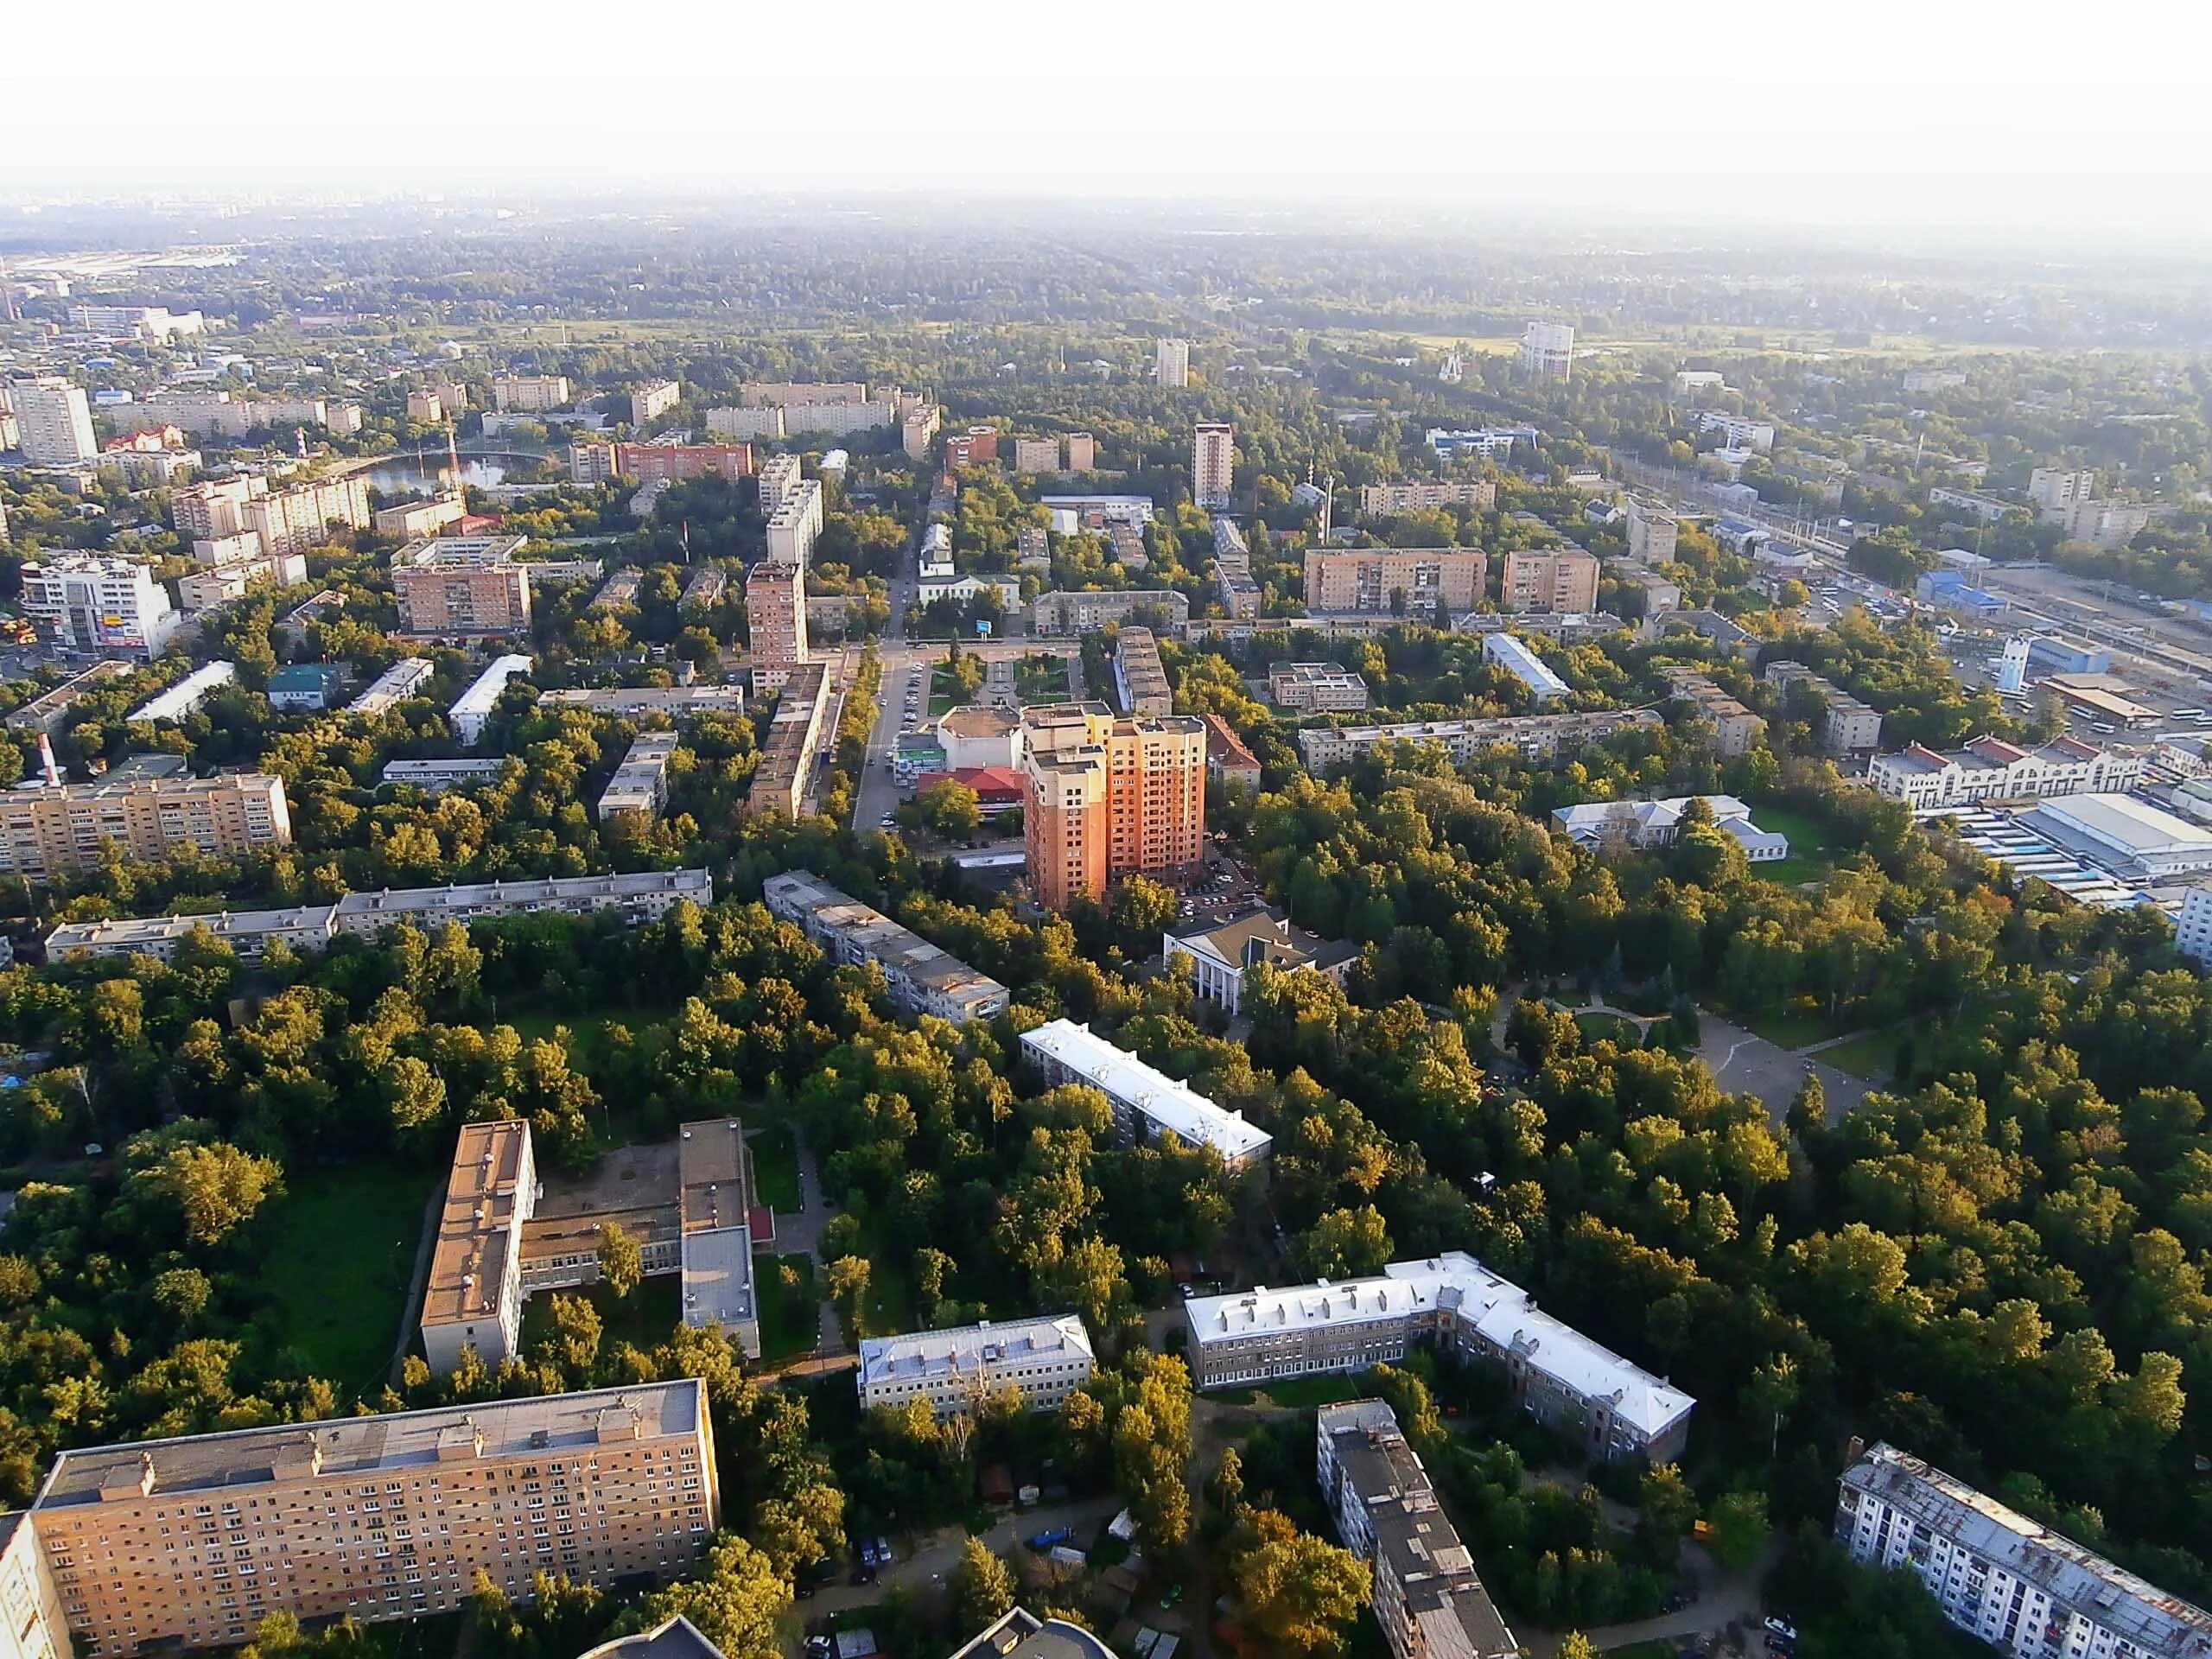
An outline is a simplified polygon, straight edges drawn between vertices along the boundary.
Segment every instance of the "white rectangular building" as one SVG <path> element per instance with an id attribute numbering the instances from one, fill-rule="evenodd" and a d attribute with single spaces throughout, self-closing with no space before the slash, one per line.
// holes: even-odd
<path id="1" fill-rule="evenodd" d="M 1020 1389 L 1029 1410 L 1056 1410 L 1094 1372 L 1095 1355 L 1090 1336 L 1078 1315 L 1068 1314 L 864 1339 L 859 1344 L 858 1391 L 862 1408 L 903 1408 L 918 1398 L 928 1401 L 937 1419 L 975 1414 L 983 1402 L 1010 1385 Z"/>
<path id="2" fill-rule="evenodd" d="M 398 659 L 348 704 L 346 712 L 370 716 L 378 715 L 414 694 L 434 674 L 435 665 L 429 658 L 410 657 Z"/>
<path id="3" fill-rule="evenodd" d="M 647 824 L 658 819 L 666 808 L 668 772 L 679 740 L 673 731 L 640 734 L 612 777 L 595 805 L 595 818 L 604 826 L 624 816 Z"/>
<path id="4" fill-rule="evenodd" d="M 1528 688 L 1533 701 L 1540 706 L 1569 695 L 1570 688 L 1528 645 L 1510 634 L 1501 632 L 1484 635 L 1482 650 L 1485 660 L 1501 665 Z"/>
<path id="5" fill-rule="evenodd" d="M 1576 1431 L 1589 1455 L 1600 1459 L 1641 1455 L 1655 1465 L 1680 1456 L 1695 1401 L 1535 1306 L 1531 1295 L 1462 1251 L 1391 1264 L 1379 1276 L 1192 1299 L 1185 1302 L 1195 1382 L 1201 1389 L 1261 1384 L 1271 1379 L 1363 1371 L 1380 1363 L 1397 1363 L 1417 1342 L 1432 1341 L 1505 1369 L 1519 1403 L 1540 1421 Z"/>
<path id="6" fill-rule="evenodd" d="M 487 781 L 499 776 L 510 763 L 510 757 L 480 758 L 453 758 L 396 760 L 386 763 L 381 772 L 382 783 L 414 785 L 430 794 L 460 785 Z"/>
<path id="7" fill-rule="evenodd" d="M 181 620 L 171 605 L 166 587 L 155 580 L 150 567 L 123 557 L 66 553 L 21 568 L 22 608 L 43 638 L 67 650 L 94 653 L 129 652 L 153 659 L 164 650 Z"/>
<path id="8" fill-rule="evenodd" d="M 26 461 L 39 465 L 72 467 L 94 461 L 100 454 L 86 392 L 59 376 L 48 376 L 10 383 L 7 389 L 18 430 L 17 445 Z"/>
<path id="9" fill-rule="evenodd" d="M 1681 836 L 1689 801 L 1700 798 L 1708 809 L 1716 827 L 1738 842 L 1751 862 L 1777 861 L 1788 858 L 1790 845 L 1785 834 L 1759 830 L 1751 820 L 1750 807 L 1732 795 L 1704 796 L 1581 804 L 1554 810 L 1552 819 L 1579 845 L 1599 847 L 1615 845 L 1644 850 L 1672 845 Z"/>
<path id="10" fill-rule="evenodd" d="M 448 712 L 455 735 L 465 744 L 474 745 L 481 739 L 486 724 L 507 684 L 514 679 L 527 676 L 532 666 L 532 658 L 527 655 L 510 654 L 498 657 L 461 696 Z"/>
<path id="11" fill-rule="evenodd" d="M 823 490 L 818 480 L 801 480 L 793 484 L 766 522 L 767 557 L 771 563 L 803 569 L 810 563 L 812 549 L 823 524 Z"/>
<path id="12" fill-rule="evenodd" d="M 1840 1476 L 1835 1529 L 1837 1541 L 1858 1562 L 1914 1572 L 1936 1599 L 1948 1622 L 2017 1659 L 2199 1659 L 2212 1649 L 2212 1616 L 1916 1457 L 1878 1442 Z"/>
<path id="13" fill-rule="evenodd" d="M 1111 1104 L 1117 1129 L 1134 1141 L 1147 1141 L 1170 1131 L 1188 1146 L 1213 1147 L 1232 1172 L 1266 1162 L 1271 1150 L 1271 1137 L 1236 1112 L 1226 1109 L 1090 1031 L 1087 1026 L 1060 1018 L 1020 1036 L 1021 1050 L 1051 1085 L 1072 1083 L 1096 1088 Z"/>
<path id="14" fill-rule="evenodd" d="M 2212 889 L 2192 887 L 2185 893 L 2176 925 L 2176 944 L 2178 952 L 2202 966 L 2212 961 Z"/>
<path id="15" fill-rule="evenodd" d="M 204 664 L 130 713 L 126 719 L 131 721 L 181 721 L 217 690 L 237 681 L 237 665 L 232 662 L 218 660 Z"/>
<path id="16" fill-rule="evenodd" d="M 1899 753 L 1877 756 L 1869 764 L 1868 782 L 1878 792 L 1906 801 L 1917 812 L 1995 800 L 2038 798 L 2081 793 L 2126 791 L 2141 783 L 2145 764 L 2143 756 L 2106 751 L 2068 735 L 2031 751 L 1987 735 L 1973 740 L 1958 750 L 1936 752 L 1917 743 Z"/>
<path id="17" fill-rule="evenodd" d="M 1383 725 L 1308 728 L 1294 734 L 1307 768 L 1318 772 L 1348 763 L 1362 754 L 1389 743 L 1438 743 L 1454 761 L 1465 762 L 1492 748 L 1507 747 L 1529 759 L 1548 759 L 1590 742 L 1603 741 L 1632 730 L 1657 731 L 1665 724 L 1656 710 L 1642 709 L 1546 715 L 1484 717 L 1449 721 L 1405 722 Z"/>

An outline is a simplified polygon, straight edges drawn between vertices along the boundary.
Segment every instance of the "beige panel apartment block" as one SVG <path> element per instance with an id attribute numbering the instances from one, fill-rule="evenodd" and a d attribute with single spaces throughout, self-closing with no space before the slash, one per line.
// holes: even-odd
<path id="1" fill-rule="evenodd" d="M 1585 613 L 1596 610 L 1600 562 L 1594 556 L 1579 549 L 1509 551 L 1504 561 L 1499 607 L 1507 613 L 1544 612 Z"/>
<path id="2" fill-rule="evenodd" d="M 0 793 L 0 873 L 37 880 L 99 865 L 103 847 L 111 842 L 133 861 L 152 861 L 188 848 L 211 856 L 235 855 L 291 843 L 292 835 L 283 780 L 270 774 L 248 773 L 208 778 L 136 779 Z"/>
<path id="3" fill-rule="evenodd" d="M 1486 582 L 1487 556 L 1480 550 L 1446 549 L 1370 549 L 1333 550 L 1312 549 L 1305 556 L 1306 599 L 1309 613 L 1376 612 L 1433 613 L 1440 601 L 1451 611 L 1465 614 L 1481 599 Z"/>
<path id="4" fill-rule="evenodd" d="M 513 1119 L 466 1124 L 461 1130 L 440 1220 L 418 1327 L 425 1356 L 433 1370 L 449 1373 L 460 1367 L 465 1350 L 472 1348 L 487 1366 L 495 1367 L 518 1352 L 523 1290 L 519 1256 L 523 1230 L 534 1208 L 538 1189 L 529 1124 Z"/>
<path id="5" fill-rule="evenodd" d="M 82 1659 L 124 1655 L 166 1643 L 187 1649 L 239 1643 L 262 1618 L 281 1611 L 307 1620 L 350 1616 L 365 1621 L 424 1617 L 467 1606 L 478 1571 L 512 1594 L 527 1594 L 534 1571 L 605 1586 L 634 1575 L 664 1581 L 692 1565 L 720 1519 L 712 1437 L 702 1382 L 683 1381 L 232 1432 L 62 1452 L 29 1512 Z"/>

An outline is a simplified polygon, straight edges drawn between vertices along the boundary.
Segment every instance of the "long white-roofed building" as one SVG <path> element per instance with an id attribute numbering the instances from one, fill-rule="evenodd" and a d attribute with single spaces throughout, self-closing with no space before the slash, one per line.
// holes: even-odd
<path id="1" fill-rule="evenodd" d="M 1858 1562 L 1911 1570 L 1923 1580 L 1950 1623 L 2018 1659 L 2197 1659 L 2212 1651 L 2212 1614 L 2171 1594 L 1916 1457 L 1878 1442 L 1841 1476 L 1834 1535 Z"/>
<path id="2" fill-rule="evenodd" d="M 806 871 L 789 871 L 765 880 L 762 900 L 771 913 L 795 924 L 836 960 L 854 965 L 872 962 L 883 973 L 892 1002 L 910 1013 L 932 1014 L 957 1023 L 995 1018 L 1009 1004 L 1007 988 L 886 916 Z"/>
<path id="3" fill-rule="evenodd" d="M 865 1339 L 860 1344 L 857 1387 L 863 1410 L 880 1406 L 902 1408 L 917 1398 L 926 1399 L 938 1419 L 974 1411 L 982 1402 L 1009 1385 L 1020 1388 L 1029 1409 L 1056 1409 L 1095 1370 L 1095 1353 L 1089 1332 L 1078 1315 L 1070 1313 Z"/>
<path id="4" fill-rule="evenodd" d="M 1271 1137 L 1237 1113 L 1224 1108 L 1090 1031 L 1087 1026 L 1060 1019 L 1021 1035 L 1021 1050 L 1050 1084 L 1084 1084 L 1103 1092 L 1113 1109 L 1116 1128 L 1133 1141 L 1144 1141 L 1170 1131 L 1188 1145 L 1212 1147 L 1232 1171 L 1266 1162 L 1271 1150 Z"/>
<path id="5" fill-rule="evenodd" d="M 471 746 L 480 740 L 502 693 L 512 680 L 529 675 L 533 659 L 527 655 L 512 654 L 499 656 L 462 694 L 450 708 L 448 717 L 457 738 Z"/>
<path id="6" fill-rule="evenodd" d="M 1199 1389 L 1246 1385 L 1312 1375 L 1354 1372 L 1402 1360 L 1412 1346 L 1426 1340 L 1506 1368 L 1516 1398 L 1533 1417 L 1554 1427 L 1579 1430 L 1588 1454 L 1603 1459 L 1642 1455 L 1656 1464 L 1680 1455 L 1695 1402 L 1692 1397 L 1535 1306 L 1532 1296 L 1463 1251 L 1389 1264 L 1379 1276 L 1193 1299 L 1185 1303 L 1195 1379 Z"/>

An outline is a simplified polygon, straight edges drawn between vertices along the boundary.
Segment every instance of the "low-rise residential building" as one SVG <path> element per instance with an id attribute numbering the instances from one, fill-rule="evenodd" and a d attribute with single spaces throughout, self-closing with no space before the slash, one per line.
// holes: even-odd
<path id="1" fill-rule="evenodd" d="M 1510 633 L 1497 632 L 1483 635 L 1482 653 L 1485 661 L 1503 667 L 1527 689 L 1533 702 L 1541 707 L 1570 694 L 1570 688 L 1528 645 Z"/>
<path id="2" fill-rule="evenodd" d="M 1487 479 L 1446 480 L 1402 480 L 1363 486 L 1359 493 L 1362 513 L 1373 518 L 1463 505 L 1488 511 L 1496 505 L 1496 484 Z"/>
<path id="3" fill-rule="evenodd" d="M 1980 493 L 1943 486 L 1935 486 L 1929 491 L 1928 499 L 1931 507 L 1944 506 L 1961 512 L 1982 523 L 1997 523 L 2008 513 L 2023 511 L 2014 504 L 1999 498 Z"/>
<path id="4" fill-rule="evenodd" d="M 1673 512 L 1662 505 L 1631 496 L 1625 509 L 1627 552 L 1631 559 L 1649 565 L 1674 560 L 1680 527 Z"/>
<path id="5" fill-rule="evenodd" d="M 335 931 L 371 939 L 404 921 L 428 930 L 451 920 L 463 925 L 517 914 L 609 915 L 632 927 L 662 919 L 679 901 L 703 907 L 713 904 L 713 877 L 704 868 L 362 892 L 348 894 L 334 906 Z"/>
<path id="6" fill-rule="evenodd" d="M 1359 953 L 1357 946 L 1344 941 L 1327 942 L 1294 925 L 1285 913 L 1258 904 L 1224 919 L 1200 919 L 1163 935 L 1162 965 L 1172 972 L 1187 963 L 1195 994 L 1201 999 L 1218 1002 L 1233 1019 L 1240 1013 L 1246 973 L 1262 963 L 1281 971 L 1316 971 L 1341 985 Z"/>
<path id="7" fill-rule="evenodd" d="M 2141 782 L 2145 763 L 2142 756 L 2107 751 L 2063 735 L 2034 750 L 2025 749 L 1991 736 L 1982 736 L 1955 750 L 1938 752 L 1916 743 L 1902 752 L 1876 756 L 1869 766 L 1868 783 L 1879 792 L 1907 802 L 1916 812 L 1997 800 L 2039 798 L 2081 793 L 2126 791 Z"/>
<path id="8" fill-rule="evenodd" d="M 1296 733 L 1297 744 L 1308 768 L 1317 772 L 1349 763 L 1359 755 L 1387 743 L 1440 743 L 1454 761 L 1464 762 L 1495 747 L 1511 748 L 1527 759 L 1543 760 L 1633 730 L 1656 731 L 1664 722 L 1650 709 L 1628 709 L 1354 727 L 1307 728 Z"/>
<path id="9" fill-rule="evenodd" d="M 1401 1360 L 1417 1342 L 1432 1340 L 1463 1356 L 1504 1368 L 1519 1403 L 1539 1421 L 1578 1433 L 1587 1454 L 1601 1459 L 1643 1456 L 1655 1464 L 1680 1456 L 1694 1404 L 1694 1399 L 1536 1306 L 1531 1295 L 1462 1251 L 1391 1264 L 1379 1275 L 1281 1289 L 1261 1288 L 1185 1301 L 1195 1382 L 1205 1389 L 1305 1376 L 1353 1372 Z"/>
<path id="10" fill-rule="evenodd" d="M 1777 434 L 1773 423 L 1713 410 L 1706 410 L 1699 412 L 1698 425 L 1700 431 L 1718 433 L 1728 447 L 1750 450 L 1763 454 L 1772 451 Z"/>
<path id="11" fill-rule="evenodd" d="M 263 1427 L 61 1452 L 24 1517 L 55 1577 L 74 1649 L 86 1657 L 243 1644 L 263 1618 L 281 1612 L 313 1625 L 346 1617 L 370 1622 L 464 1611 L 480 1574 L 512 1596 L 527 1596 L 537 1573 L 601 1586 L 671 1580 L 693 1567 L 721 1520 L 705 1383 L 688 1378 L 599 1390 Z M 528 1483 L 542 1487 L 546 1520 L 526 1528 L 511 1495 Z M 163 1526 L 179 1548 L 152 1546 Z"/>
<path id="12" fill-rule="evenodd" d="M 679 741 L 674 732 L 647 732 L 637 737 L 600 796 L 595 809 L 595 818 L 601 825 L 610 825 L 621 819 L 642 826 L 657 821 L 665 810 L 668 795 L 668 773 Z"/>
<path id="13" fill-rule="evenodd" d="M 497 375 L 493 381 L 494 408 L 500 412 L 535 413 L 566 406 L 572 401 L 570 383 L 564 375 Z"/>
<path id="14" fill-rule="evenodd" d="M 1599 563 L 1593 556 L 1576 547 L 1541 550 L 1516 550 L 1506 554 L 1501 582 L 1499 608 L 1509 613 L 1529 612 L 1589 613 L 1596 610 Z"/>
<path id="15" fill-rule="evenodd" d="M 772 914 L 791 922 L 837 961 L 855 965 L 874 964 L 882 973 L 891 1001 L 907 1013 L 936 1016 L 956 1023 L 993 1019 L 1006 1010 L 1010 998 L 1007 988 L 872 908 L 805 871 L 789 871 L 770 877 L 763 883 L 763 901 Z"/>
<path id="16" fill-rule="evenodd" d="M 181 722 L 221 688 L 237 683 L 237 665 L 230 661 L 215 661 L 202 664 L 130 712 L 126 719 L 134 722 Z"/>
<path id="17" fill-rule="evenodd" d="M 454 734 L 464 744 L 473 746 L 480 741 L 502 694 L 512 681 L 529 676 L 534 659 L 525 655 L 506 654 L 495 658 L 449 708 L 448 719 Z"/>
<path id="18" fill-rule="evenodd" d="M 632 720 L 658 714 L 679 725 L 705 714 L 742 715 L 747 700 L 744 687 L 733 684 L 697 684 L 684 686 L 564 688 L 542 693 L 540 706 L 553 709 L 576 709 L 594 715 Z"/>
<path id="19" fill-rule="evenodd" d="M 1304 561 L 1306 604 L 1313 613 L 1381 612 L 1395 614 L 1431 614 L 1441 606 L 1456 613 L 1471 610 L 1484 594 L 1488 559 L 1481 550 L 1454 549 L 1367 549 L 1332 550 L 1316 547 L 1307 550 Z"/>
<path id="20" fill-rule="evenodd" d="M 862 1339 L 855 1382 L 862 1409 L 902 1408 L 917 1399 L 927 1401 L 938 1420 L 976 1414 L 985 1402 L 1008 1387 L 1020 1389 L 1028 1410 L 1055 1411 L 1094 1372 L 1095 1353 L 1090 1335 L 1079 1316 L 1071 1313 Z"/>
<path id="21" fill-rule="evenodd" d="M 675 380 L 664 380 L 640 385 L 630 393 L 630 423 L 634 428 L 642 429 L 674 408 L 682 401 L 682 385 Z"/>
<path id="22" fill-rule="evenodd" d="M 1116 695 L 1126 712 L 1136 715 L 1172 715 L 1173 700 L 1154 635 L 1148 628 L 1127 625 L 1118 631 L 1112 661 Z"/>
<path id="23" fill-rule="evenodd" d="M 1761 672 L 1763 679 L 1786 690 L 1793 685 L 1808 685 L 1820 696 L 1823 714 L 1816 731 L 1823 751 L 1840 754 L 1871 754 L 1879 747 L 1882 718 L 1878 711 L 1805 665 L 1784 659 L 1769 663 Z"/>
<path id="24" fill-rule="evenodd" d="M 1428 1475 L 1387 1402 L 1376 1398 L 1325 1405 L 1317 1414 L 1317 1476 L 1344 1546 L 1367 1565 L 1371 1573 L 1371 1610 L 1393 1659 L 1517 1659 L 1523 1651 L 1478 1579 L 1471 1552 L 1447 1520 Z"/>
<path id="25" fill-rule="evenodd" d="M 384 713 L 397 703 L 415 695 L 435 673 L 435 664 L 428 658 L 403 658 L 386 670 L 348 705 L 346 713 L 372 717 Z"/>
<path id="26" fill-rule="evenodd" d="M 222 912 L 57 925 L 44 943 L 49 961 L 144 955 L 163 962 L 173 959 L 180 947 L 199 931 L 229 946 L 241 960 L 257 961 L 272 944 L 282 942 L 295 951 L 323 949 L 334 936 L 332 905 L 271 910 Z"/>
<path id="27" fill-rule="evenodd" d="M 1038 636 L 1061 637 L 1099 632 L 1108 626 L 1118 626 L 1133 618 L 1144 619 L 1157 613 L 1171 629 L 1180 630 L 1189 619 L 1189 601 L 1184 594 L 1167 589 L 1124 589 L 1040 593 L 1030 602 L 1030 632 Z"/>
<path id="28" fill-rule="evenodd" d="M 1751 862 L 1770 862 L 1788 858 L 1790 845 L 1785 834 L 1759 830 L 1752 821 L 1750 806 L 1731 795 L 1702 796 L 1580 804 L 1554 810 L 1552 818 L 1577 844 L 1599 848 L 1622 847 L 1643 851 L 1671 845 L 1681 836 L 1691 800 L 1702 801 L 1715 827 L 1738 842 Z"/>
<path id="29" fill-rule="evenodd" d="M 1370 705 L 1370 692 L 1362 676 L 1333 662 L 1299 662 L 1274 664 L 1268 672 L 1269 699 L 1276 707 L 1299 714 L 1364 711 Z"/>
<path id="30" fill-rule="evenodd" d="M 97 690 L 104 683 L 127 677 L 136 671 L 130 664 L 111 659 L 98 662 L 8 713 L 4 724 L 10 729 L 39 731 L 51 736 L 59 731 L 68 717 L 71 709 L 87 693 Z"/>
<path id="31" fill-rule="evenodd" d="M 1427 429 L 1425 442 L 1440 458 L 1448 460 L 1471 455 L 1482 459 L 1508 461 L 1516 442 L 1533 447 L 1541 435 L 1533 426 L 1463 429 Z"/>
<path id="32" fill-rule="evenodd" d="M 209 777 L 137 777 L 0 791 L 0 873 L 39 881 L 97 866 L 111 843 L 133 861 L 155 861 L 189 849 L 210 857 L 236 856 L 292 844 L 292 831 L 283 780 L 269 773 L 234 773 Z"/>
<path id="33" fill-rule="evenodd" d="M 1021 1052 L 1050 1086 L 1073 1083 L 1097 1089 L 1111 1104 L 1117 1130 L 1129 1141 L 1142 1144 L 1170 1132 L 1189 1147 L 1211 1147 L 1231 1172 L 1265 1164 L 1271 1152 L 1271 1137 L 1236 1112 L 1224 1108 L 1090 1031 L 1086 1026 L 1060 1018 L 1020 1036 Z"/>
<path id="34" fill-rule="evenodd" d="M 1628 628 L 1625 620 L 1609 613 L 1599 611 L 1584 613 L 1529 612 L 1507 615 L 1478 612 L 1461 616 L 1453 624 L 1453 632 L 1479 635 L 1508 631 L 1525 639 L 1535 639 L 1564 645 L 1593 642 Z"/>
<path id="35" fill-rule="evenodd" d="M 826 728 L 829 702 L 826 664 L 804 662 L 784 671 L 769 729 L 748 787 L 745 806 L 748 815 L 776 810 L 795 818 L 800 815 Z M 755 690 L 760 689 L 760 670 L 755 669 Z"/>
<path id="36" fill-rule="evenodd" d="M 512 757 L 448 758 L 397 760 L 385 763 L 379 778 L 384 784 L 413 785 L 432 795 L 449 787 L 489 781 L 499 777 L 511 762 L 521 764 Z"/>
<path id="37" fill-rule="evenodd" d="M 1206 728 L 1206 765 L 1209 777 L 1228 786 L 1257 792 L 1262 783 L 1262 766 L 1233 728 L 1217 714 L 1209 713 L 1202 716 Z"/>
<path id="38" fill-rule="evenodd" d="M 1763 738 L 1767 726 L 1764 718 L 1713 682 L 1709 677 L 1694 671 L 1677 669 L 1667 671 L 1670 701 L 1688 704 L 1715 728 L 1716 753 L 1726 759 L 1744 755 Z"/>
<path id="39" fill-rule="evenodd" d="M 1721 613 L 1707 609 L 1680 609 L 1656 619 L 1661 634 L 1689 632 L 1721 647 L 1730 657 L 1745 661 L 1755 657 L 1759 645 L 1758 637 Z"/>
<path id="40" fill-rule="evenodd" d="M 1920 1459 L 1878 1442 L 1842 1473 L 1834 1529 L 1837 1541 L 1857 1562 L 1915 1573 L 1936 1599 L 1948 1622 L 2017 1659 L 2196 1659 L 2212 1649 L 2212 1616 Z"/>

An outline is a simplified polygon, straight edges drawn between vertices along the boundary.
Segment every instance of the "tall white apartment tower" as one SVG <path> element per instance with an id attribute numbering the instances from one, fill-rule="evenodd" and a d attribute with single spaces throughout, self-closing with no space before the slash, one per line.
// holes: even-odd
<path id="1" fill-rule="evenodd" d="M 1156 343 L 1156 378 L 1160 388 L 1182 389 L 1188 385 L 1189 342 L 1181 339 L 1162 339 Z"/>
<path id="2" fill-rule="evenodd" d="M 1570 378 L 1575 330 L 1570 325 L 1537 321 L 1528 326 L 1520 348 L 1519 366 L 1522 380 L 1540 383 L 1565 383 Z"/>
<path id="3" fill-rule="evenodd" d="M 85 391 L 60 377 L 50 376 L 11 383 L 9 391 L 20 429 L 20 449 L 28 461 L 41 465 L 72 466 L 94 460 L 99 453 Z"/>
<path id="4" fill-rule="evenodd" d="M 1228 423 L 1199 423 L 1194 431 L 1192 468 L 1192 495 L 1198 505 L 1208 509 L 1228 506 L 1232 496 L 1234 461 L 1234 426 Z"/>

